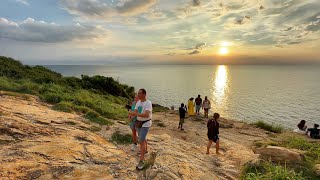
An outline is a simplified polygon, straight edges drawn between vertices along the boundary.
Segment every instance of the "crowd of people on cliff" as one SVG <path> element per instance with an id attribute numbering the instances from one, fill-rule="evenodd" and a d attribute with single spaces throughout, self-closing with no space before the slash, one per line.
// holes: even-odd
<path id="1" fill-rule="evenodd" d="M 129 125 L 132 132 L 132 136 L 133 144 L 131 148 L 132 152 L 136 150 L 139 142 L 139 152 L 138 150 L 139 162 L 136 168 L 138 170 L 142 170 L 145 166 L 144 156 L 148 153 L 147 135 L 152 124 L 152 102 L 146 98 L 147 93 L 145 89 L 140 89 L 136 95 L 135 95 L 134 99 L 130 105 L 127 105 L 129 121 Z M 193 100 L 195 98 L 190 98 L 188 102 L 187 106 L 182 103 L 179 111 L 180 119 L 178 129 L 183 130 L 184 120 L 187 114 L 190 116 L 194 116 L 195 114 L 200 115 L 201 107 L 204 111 L 204 117 L 208 118 L 208 114 L 211 104 L 207 97 L 202 101 L 201 97 L 199 94 L 194 103 Z M 219 124 L 218 120 L 220 116 L 218 113 L 214 113 L 213 118 L 208 119 L 207 125 L 208 132 L 207 133 L 208 139 L 207 150 L 206 154 L 210 154 L 210 148 L 213 142 L 216 144 L 216 154 L 219 154 Z"/>

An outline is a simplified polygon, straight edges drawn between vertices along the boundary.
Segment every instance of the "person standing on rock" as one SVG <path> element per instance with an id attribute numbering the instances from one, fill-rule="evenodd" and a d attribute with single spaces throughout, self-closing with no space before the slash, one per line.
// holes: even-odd
<path id="1" fill-rule="evenodd" d="M 220 116 L 218 113 L 214 113 L 213 118 L 214 119 L 209 119 L 207 124 L 208 132 L 207 134 L 208 136 L 209 141 L 207 146 L 207 150 L 206 154 L 209 154 L 209 151 L 212 144 L 214 141 L 216 144 L 216 154 L 219 154 L 219 138 L 218 133 L 219 135 L 219 125 L 218 121 L 217 121 Z"/>
<path id="2" fill-rule="evenodd" d="M 202 104 L 202 100 L 199 94 L 198 96 L 195 100 L 196 108 L 196 114 L 199 115 Z"/>
<path id="3" fill-rule="evenodd" d="M 147 148 L 147 146 L 146 137 L 150 128 L 152 124 L 152 105 L 151 101 L 147 100 L 146 97 L 146 90 L 141 88 L 138 92 L 139 101 L 136 104 L 134 112 L 128 114 L 131 116 L 137 116 L 137 119 L 135 125 L 139 137 L 140 151 L 140 160 L 137 166 L 136 167 L 137 170 L 141 170 L 145 167 L 144 158 Z"/>
<path id="4" fill-rule="evenodd" d="M 184 130 L 183 127 L 183 125 L 186 113 L 186 110 L 183 103 L 182 102 L 180 109 L 179 107 L 179 111 L 180 119 L 178 129 Z"/>
<path id="5" fill-rule="evenodd" d="M 188 101 L 188 109 L 187 107 L 188 111 L 188 116 L 193 116 L 195 112 L 194 111 L 194 101 L 193 103 L 194 98 L 192 96 Z"/>
<path id="6" fill-rule="evenodd" d="M 135 151 L 137 148 L 137 133 L 135 127 L 135 123 L 137 119 L 137 117 L 135 116 L 129 116 L 129 120 L 130 120 L 129 124 L 131 131 L 132 129 L 132 134 L 133 144 L 131 148 L 132 151 Z M 134 100 L 131 105 L 131 109 L 130 112 L 134 112 L 136 104 L 139 100 L 138 96 L 139 95 L 135 94 Z"/>
<path id="7" fill-rule="evenodd" d="M 207 119 L 208 118 L 208 114 L 210 107 L 211 109 L 211 104 L 209 100 L 208 101 L 207 96 L 205 96 L 205 100 L 203 102 L 202 107 L 204 110 L 204 115 Z"/>

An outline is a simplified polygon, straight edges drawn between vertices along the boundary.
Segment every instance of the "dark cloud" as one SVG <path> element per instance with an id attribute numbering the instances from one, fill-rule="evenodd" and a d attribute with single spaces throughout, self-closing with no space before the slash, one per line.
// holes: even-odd
<path id="1" fill-rule="evenodd" d="M 298 41 L 295 41 L 291 42 L 286 43 L 290 45 L 296 44 L 298 44 L 302 43 Z"/>
<path id="2" fill-rule="evenodd" d="M 200 44 L 195 44 L 197 45 L 193 48 L 196 49 L 201 49 L 202 48 L 207 44 L 203 43 L 198 43 Z"/>
<path id="3" fill-rule="evenodd" d="M 193 7 L 194 6 L 200 6 L 201 5 L 201 1 L 199 0 L 192 0 Z"/>
<path id="4" fill-rule="evenodd" d="M 261 5 L 259 8 L 259 10 L 263 10 L 265 8 Z"/>
<path id="5" fill-rule="evenodd" d="M 139 14 L 144 12 L 149 8 L 156 3 L 156 0 L 132 0 L 126 1 L 121 5 L 117 6 L 113 6 L 109 4 L 107 4 L 102 0 L 79 0 L 75 1 L 65 0 L 60 0 L 60 2 L 61 6 L 71 14 L 87 18 L 103 19 L 112 17 L 118 15 L 127 16 L 131 16 Z"/>
<path id="6" fill-rule="evenodd" d="M 172 52 L 174 53 L 168 53 L 164 55 L 172 56 L 176 55 L 176 53 Z"/>
<path id="7" fill-rule="evenodd" d="M 198 54 L 201 52 L 197 50 L 195 50 L 193 51 L 187 54 L 190 54 L 188 55 Z"/>
<path id="8" fill-rule="evenodd" d="M 79 24 L 67 26 L 63 26 L 52 23 L 47 23 L 43 21 L 36 21 L 30 17 L 22 22 L 16 23 L 18 22 L 13 22 L 3 18 L 0 18 L 0 39 L 3 38 L 11 39 L 19 41 L 43 42 L 48 43 L 63 42 L 75 40 L 90 40 L 102 37 L 108 35 L 108 31 L 103 29 L 92 26 L 84 26 Z"/>

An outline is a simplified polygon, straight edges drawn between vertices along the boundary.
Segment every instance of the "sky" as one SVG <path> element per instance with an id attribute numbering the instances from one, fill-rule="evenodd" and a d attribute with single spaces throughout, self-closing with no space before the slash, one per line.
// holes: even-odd
<path id="1" fill-rule="evenodd" d="M 87 64 L 138 63 L 165 64 L 291 64 L 320 63 L 320 0 L 315 0 L 0 0 L 0 55 L 16 58 L 27 64 Z"/>

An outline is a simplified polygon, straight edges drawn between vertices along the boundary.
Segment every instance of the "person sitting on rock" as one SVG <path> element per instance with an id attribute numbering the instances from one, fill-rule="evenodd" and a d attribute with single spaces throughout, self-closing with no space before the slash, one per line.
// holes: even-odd
<path id="1" fill-rule="evenodd" d="M 306 124 L 306 121 L 305 120 L 301 120 L 299 124 L 297 125 L 299 129 L 299 130 L 304 131 L 306 131 L 307 127 L 305 124 Z"/>
<path id="2" fill-rule="evenodd" d="M 213 142 L 217 143 L 216 144 L 216 154 L 220 154 L 219 151 L 219 135 L 218 137 L 219 131 L 219 125 L 218 121 L 217 121 L 220 116 L 218 113 L 214 113 L 213 118 L 214 119 L 209 119 L 207 124 L 208 132 L 207 134 L 208 136 L 209 141 L 207 147 L 207 153 L 205 154 L 209 154 L 209 150 Z"/>
<path id="3" fill-rule="evenodd" d="M 320 130 L 319 128 L 318 130 L 319 125 L 318 124 L 314 124 L 314 128 L 309 128 L 307 129 L 307 133 L 311 132 L 310 133 L 310 137 L 316 139 L 320 139 L 320 132 L 319 134 Z"/>

